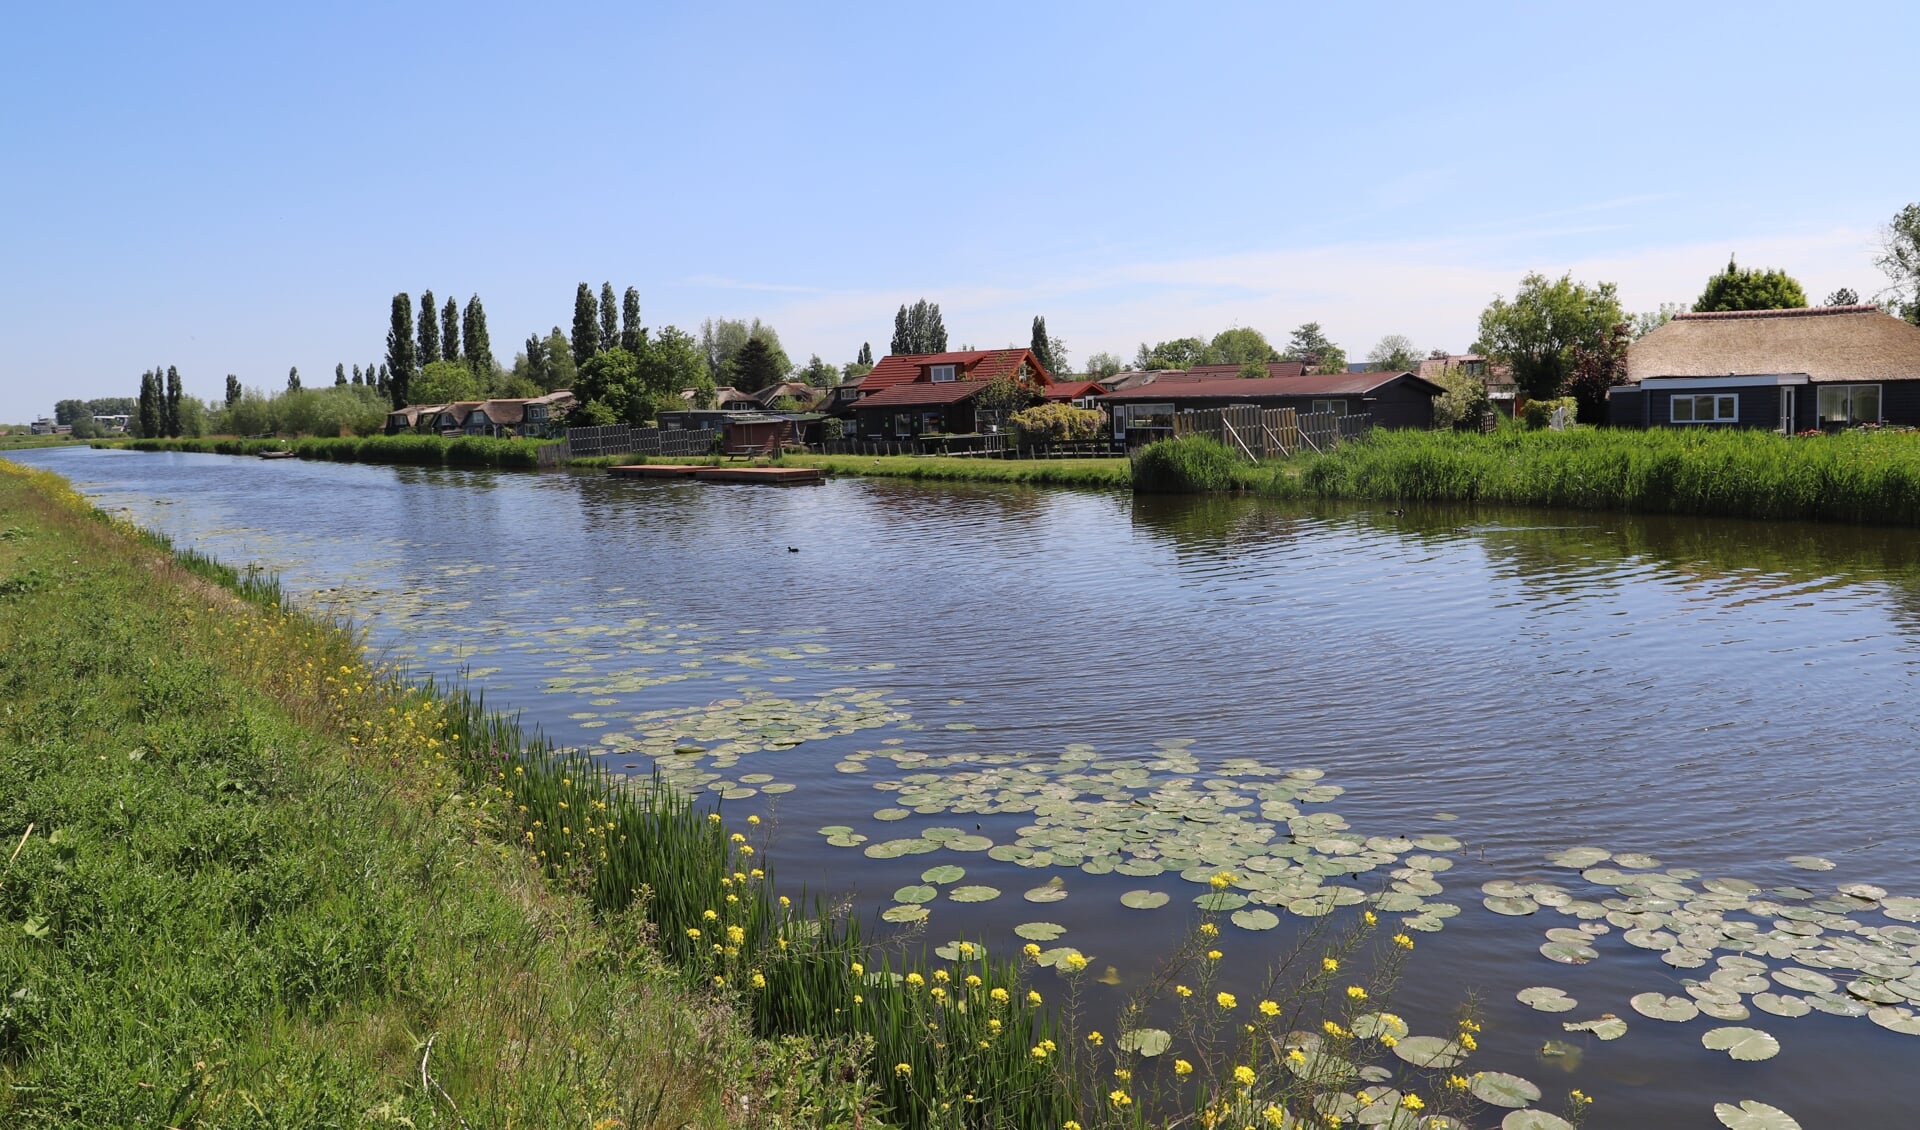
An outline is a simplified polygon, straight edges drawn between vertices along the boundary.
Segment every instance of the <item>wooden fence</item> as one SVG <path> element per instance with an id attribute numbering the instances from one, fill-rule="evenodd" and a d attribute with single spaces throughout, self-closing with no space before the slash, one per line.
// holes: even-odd
<path id="1" fill-rule="evenodd" d="M 626 454 L 654 457 L 666 456 L 682 458 L 709 455 L 722 434 L 719 429 L 686 430 L 651 428 L 635 428 L 622 424 L 605 426 L 567 429 L 566 438 L 560 443 L 544 445 L 539 451 L 539 466 L 564 466 L 571 458 Z"/>
<path id="2" fill-rule="evenodd" d="M 1281 457 L 1304 451 L 1327 452 L 1342 442 L 1363 436 L 1371 425 L 1368 414 L 1340 415 L 1332 412 L 1300 413 L 1294 408 L 1263 409 L 1253 405 L 1177 412 L 1172 416 L 1174 437 L 1197 435 L 1210 437 L 1249 462 Z"/>

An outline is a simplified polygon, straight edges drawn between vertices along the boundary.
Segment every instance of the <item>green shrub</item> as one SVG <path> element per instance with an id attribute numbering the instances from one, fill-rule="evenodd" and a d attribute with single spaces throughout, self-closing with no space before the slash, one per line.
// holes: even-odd
<path id="1" fill-rule="evenodd" d="M 1200 493 L 1233 489 L 1243 482 L 1242 465 L 1222 443 L 1205 436 L 1189 436 L 1154 443 L 1142 450 L 1132 462 L 1133 482 L 1136 493 Z"/>
<path id="2" fill-rule="evenodd" d="M 1009 419 L 1017 431 L 1021 445 L 1031 445 L 1092 440 L 1100 436 L 1104 421 L 1103 413 L 1095 410 L 1081 409 L 1063 402 L 1050 402 L 1015 412 Z"/>
<path id="3" fill-rule="evenodd" d="M 1532 400 L 1526 402 L 1523 411 L 1524 419 L 1528 429 L 1539 430 L 1548 428 L 1555 410 L 1562 407 L 1566 408 L 1566 420 L 1570 425 L 1576 420 L 1578 408 L 1577 398 L 1572 397 Z"/>

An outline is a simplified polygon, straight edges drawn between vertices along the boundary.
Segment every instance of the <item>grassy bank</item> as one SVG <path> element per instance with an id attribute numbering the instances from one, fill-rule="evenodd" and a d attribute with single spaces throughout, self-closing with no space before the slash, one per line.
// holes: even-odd
<path id="1" fill-rule="evenodd" d="M 750 1038 L 749 1017 L 649 947 L 645 914 L 601 914 L 554 886 L 527 854 L 513 849 L 501 805 L 463 779 L 456 750 L 470 747 L 470 710 L 369 671 L 349 635 L 278 608 L 276 587 L 190 555 L 180 558 L 104 521 L 55 477 L 0 465 L 0 723 L 0 1107 L 5 1126 L 654 1126 L 831 1123 L 862 1103 L 862 1083 L 838 1081 L 848 1057 L 821 1041 L 771 1045 Z"/>
<path id="2" fill-rule="evenodd" d="M 421 435 L 357 437 L 304 437 L 287 440 L 220 437 L 127 440 L 103 444 L 141 451 L 177 451 L 231 455 L 257 455 L 266 451 L 291 450 L 302 459 L 365 463 L 536 468 L 541 441 L 499 439 L 481 436 L 465 436 L 452 439 Z"/>
<path id="3" fill-rule="evenodd" d="M 1224 470 L 1203 439 L 1163 444 L 1136 469 L 1135 488 L 1145 491 L 1242 489 L 1279 497 L 1504 504 L 1634 512 L 1920 526 L 1920 434 L 1855 432 L 1803 438 L 1749 430 L 1627 430 L 1579 429 L 1566 432 L 1505 430 L 1489 435 L 1381 430 L 1324 456 L 1308 455 L 1256 466 L 1241 463 Z"/>
<path id="4" fill-rule="evenodd" d="M 1128 461 L 1124 458 L 1041 460 L 960 458 L 956 457 L 816 455 L 785 457 L 783 465 L 820 467 L 832 475 L 889 477 L 933 481 L 978 481 L 1109 488 L 1125 488 L 1129 482 Z"/>

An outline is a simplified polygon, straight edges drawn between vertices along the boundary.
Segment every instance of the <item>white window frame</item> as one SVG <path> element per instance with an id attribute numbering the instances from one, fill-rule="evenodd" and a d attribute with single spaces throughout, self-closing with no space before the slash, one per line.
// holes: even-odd
<path id="1" fill-rule="evenodd" d="M 1738 394 L 1718 392 L 1704 393 L 1676 393 L 1671 394 L 1669 405 L 1669 421 L 1675 424 L 1693 424 L 1736 423 L 1738 419 Z M 1707 402 L 1712 414 L 1705 416 L 1700 415 L 1701 401 Z M 1683 403 L 1686 407 L 1685 416 L 1681 414 L 1680 407 Z"/>
<path id="2" fill-rule="evenodd" d="M 1342 416 L 1347 415 L 1347 401 L 1343 399 L 1316 399 L 1311 401 L 1310 412 L 1315 413 L 1329 412 Z"/>
<path id="3" fill-rule="evenodd" d="M 1867 422 L 1880 423 L 1884 418 L 1884 390 L 1879 383 L 1860 383 L 1856 384 L 1823 384 L 1816 386 L 1819 391 L 1816 395 L 1816 420 L 1823 425 L 1836 421 L 1843 427 Z M 1875 418 L 1870 421 L 1857 418 L 1853 409 L 1858 391 L 1872 389 L 1876 409 Z M 1844 417 L 1828 417 L 1820 401 L 1826 400 L 1829 390 L 1841 392 L 1843 396 Z"/>
<path id="4" fill-rule="evenodd" d="M 956 366 L 952 364 L 929 365 L 929 380 L 934 383 L 945 383 L 954 381 Z"/>

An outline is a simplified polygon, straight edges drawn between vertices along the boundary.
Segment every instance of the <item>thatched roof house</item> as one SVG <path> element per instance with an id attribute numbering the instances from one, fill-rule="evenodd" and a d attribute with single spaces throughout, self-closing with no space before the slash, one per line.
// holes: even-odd
<path id="1" fill-rule="evenodd" d="M 1680 314 L 1632 344 L 1627 351 L 1627 385 L 1611 391 L 1608 417 L 1616 424 L 1645 426 L 1711 424 L 1772 428 L 1792 432 L 1865 423 L 1920 424 L 1920 330 L 1868 304 L 1800 309 Z"/>

